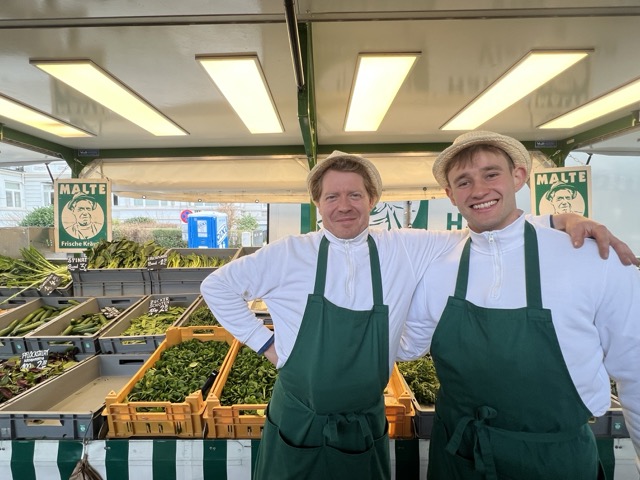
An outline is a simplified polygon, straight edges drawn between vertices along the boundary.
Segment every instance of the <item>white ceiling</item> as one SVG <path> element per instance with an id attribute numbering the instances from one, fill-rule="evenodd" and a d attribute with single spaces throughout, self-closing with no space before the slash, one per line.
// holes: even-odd
<path id="1" fill-rule="evenodd" d="M 198 192 L 192 186 L 176 187 L 175 195 L 197 196 L 209 192 L 239 192 L 237 185 L 255 178 L 257 184 L 244 189 L 267 199 L 270 183 L 274 190 L 288 189 L 277 182 L 289 177 L 289 191 L 304 187 L 307 159 L 298 113 L 300 108 L 282 0 L 227 1 L 219 0 L 142 2 L 130 0 L 3 0 L 0 12 L 0 93 L 97 134 L 94 138 L 62 139 L 0 117 L 5 127 L 4 140 L 40 147 L 37 153 L 0 143 L 0 164 L 32 163 L 55 158 L 55 152 L 61 151 L 69 163 L 87 162 L 95 157 L 82 157 L 81 150 L 100 150 L 91 173 L 101 172 L 114 180 L 114 192 L 166 192 L 175 163 L 198 178 Z M 557 140 L 557 149 L 576 148 L 591 152 L 638 154 L 640 134 L 628 120 L 640 103 L 569 131 L 536 129 L 539 124 L 640 76 L 640 51 L 636 37 L 640 23 L 640 0 L 469 0 L 463 1 L 303 0 L 295 3 L 298 24 L 307 26 L 300 36 L 312 42 L 312 79 L 316 100 L 311 122 L 316 128 L 319 158 L 336 148 L 352 152 L 381 153 L 378 160 L 388 192 L 410 187 L 415 192 L 435 186 L 428 171 L 417 180 L 410 159 L 427 159 L 462 132 L 440 131 L 442 125 L 531 49 L 593 49 L 592 55 L 480 127 L 514 136 L 525 142 Z M 156 137 L 46 75 L 28 62 L 32 59 L 89 59 L 111 73 L 190 134 L 182 137 Z M 257 53 L 285 130 L 282 134 L 251 135 L 195 60 L 195 55 Z M 347 133 L 342 130 L 358 53 L 420 51 L 421 55 L 376 133 Z M 143 158 L 169 157 L 156 163 L 144 189 L 134 166 Z M 287 175 L 273 178 L 282 162 L 288 165 Z M 395 184 L 393 178 L 400 172 L 413 177 Z"/>

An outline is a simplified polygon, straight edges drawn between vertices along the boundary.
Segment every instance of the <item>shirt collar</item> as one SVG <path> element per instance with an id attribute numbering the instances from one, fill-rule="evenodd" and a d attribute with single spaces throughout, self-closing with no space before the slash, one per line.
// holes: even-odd
<path id="1" fill-rule="evenodd" d="M 353 246 L 357 246 L 366 243 L 368 237 L 369 231 L 368 227 L 355 237 L 351 239 L 342 239 L 337 237 L 327 230 L 323 229 L 324 234 L 331 243 L 343 245 L 349 243 Z"/>
<path id="2" fill-rule="evenodd" d="M 518 218 L 508 226 L 500 230 L 494 230 L 477 233 L 470 230 L 470 233 L 474 250 L 492 252 L 491 243 L 499 241 L 502 250 L 506 250 L 510 248 L 516 248 L 520 246 L 524 243 L 524 228 L 525 216 L 522 211 Z"/>

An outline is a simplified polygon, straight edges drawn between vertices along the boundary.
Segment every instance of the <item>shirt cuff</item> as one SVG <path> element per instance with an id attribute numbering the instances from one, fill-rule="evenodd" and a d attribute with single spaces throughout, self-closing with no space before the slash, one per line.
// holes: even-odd
<path id="1" fill-rule="evenodd" d="M 257 352 L 257 354 L 261 355 L 274 343 L 275 335 L 272 335 L 267 341 Z"/>

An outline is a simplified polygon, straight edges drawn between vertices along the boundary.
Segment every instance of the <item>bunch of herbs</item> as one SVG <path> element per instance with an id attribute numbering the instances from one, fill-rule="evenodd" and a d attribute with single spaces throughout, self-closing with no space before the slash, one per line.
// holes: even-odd
<path id="1" fill-rule="evenodd" d="M 183 402 L 188 395 L 201 390 L 212 370 L 219 370 L 229 349 L 228 343 L 223 341 L 203 341 L 191 339 L 167 348 L 153 366 L 147 370 L 141 379 L 136 383 L 127 397 L 127 401 L 168 401 L 174 403 Z"/>
<path id="2" fill-rule="evenodd" d="M 429 354 L 424 357 L 417 360 L 405 362 L 398 362 L 398 367 L 415 396 L 417 402 L 421 405 L 434 405 L 440 384 L 433 361 Z"/>

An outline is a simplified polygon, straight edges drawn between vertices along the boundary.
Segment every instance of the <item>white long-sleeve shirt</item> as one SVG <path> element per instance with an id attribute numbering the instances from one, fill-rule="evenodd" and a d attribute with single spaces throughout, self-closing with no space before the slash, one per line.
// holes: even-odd
<path id="1" fill-rule="evenodd" d="M 466 232 L 436 232 L 418 229 L 382 230 L 368 229 L 352 240 L 338 239 L 326 230 L 283 238 L 260 249 L 251 255 L 239 258 L 210 274 L 201 284 L 201 292 L 208 306 L 222 325 L 237 339 L 257 351 L 274 335 L 248 308 L 247 302 L 260 297 L 265 302 L 273 321 L 278 368 L 285 364 L 291 352 L 299 330 L 309 294 L 313 292 L 320 240 L 325 235 L 330 242 L 325 297 L 334 304 L 348 309 L 367 310 L 373 306 L 373 300 L 367 234 L 372 236 L 378 249 L 383 287 L 383 301 L 389 308 L 389 352 L 390 372 L 394 361 L 415 358 L 421 345 L 423 318 L 416 319 L 417 326 L 409 326 L 407 331 L 415 333 L 419 338 L 401 341 L 411 298 L 419 281 L 431 262 L 459 243 Z M 531 218 L 539 225 L 549 226 L 549 215 Z M 565 241 L 570 245 L 569 237 L 565 235 Z"/>
<path id="2" fill-rule="evenodd" d="M 265 302 L 272 318 L 275 334 L 275 345 L 279 368 L 285 364 L 293 348 L 305 309 L 308 295 L 313 292 L 320 240 L 325 235 L 330 243 L 327 262 L 327 278 L 324 295 L 331 302 L 341 307 L 354 310 L 367 310 L 372 308 L 373 298 L 367 235 L 371 235 L 375 241 L 379 255 L 383 288 L 383 303 L 389 306 L 389 354 L 390 370 L 395 360 L 411 298 L 419 281 L 430 262 L 458 243 L 463 233 L 432 232 L 408 229 L 387 231 L 388 230 L 366 230 L 352 240 L 340 240 L 326 230 L 283 238 L 260 249 L 251 255 L 239 258 L 210 274 L 200 286 L 203 297 L 218 320 L 232 335 L 255 350 L 260 349 L 273 334 L 247 307 L 247 301 L 260 297 Z M 412 357 L 416 353 L 411 351 L 406 356 Z"/>
<path id="3" fill-rule="evenodd" d="M 615 380 L 626 423 L 639 458 L 640 454 L 640 272 L 633 266 L 624 267 L 613 253 L 607 261 L 600 258 L 594 241 L 587 239 L 583 248 L 574 250 L 564 233 L 536 226 L 539 250 L 543 308 L 551 309 L 553 322 L 563 356 L 571 377 L 582 400 L 595 417 L 603 415 L 610 406 L 610 377 Z M 526 305 L 526 294 L 524 264 L 524 216 L 503 230 L 479 233 L 469 232 L 472 238 L 467 300 L 481 307 L 504 309 L 520 308 Z M 461 238 L 458 245 L 431 263 L 416 292 L 410 311 L 405 338 L 425 342 L 414 346 L 422 354 L 428 350 L 432 336 L 448 299 L 454 292 L 459 261 L 466 238 Z"/>

